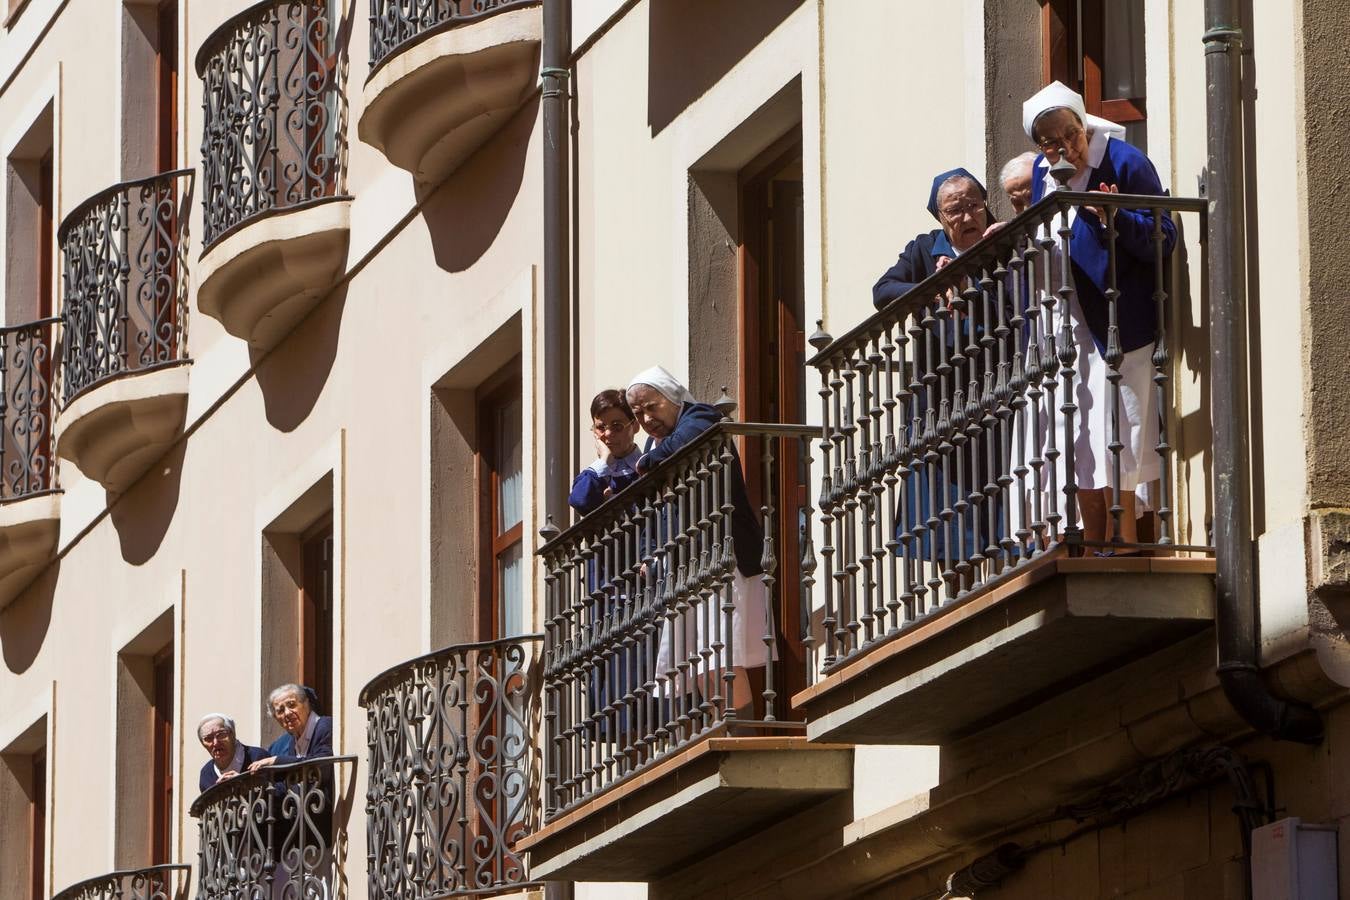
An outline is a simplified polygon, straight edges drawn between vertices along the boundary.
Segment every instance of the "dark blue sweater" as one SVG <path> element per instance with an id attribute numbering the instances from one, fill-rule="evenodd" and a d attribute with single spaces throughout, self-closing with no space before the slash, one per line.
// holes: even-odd
<path id="1" fill-rule="evenodd" d="M 732 451 L 734 464 L 731 471 L 731 498 L 734 508 L 732 516 L 732 532 L 737 567 L 743 576 L 762 575 L 763 529 L 750 503 L 744 480 L 740 458 L 733 445 Z M 684 403 L 673 431 L 657 444 L 649 437 L 638 465 L 640 472 L 645 472 L 664 461 L 723 419 L 722 414 L 712 405 L 701 403 Z"/>

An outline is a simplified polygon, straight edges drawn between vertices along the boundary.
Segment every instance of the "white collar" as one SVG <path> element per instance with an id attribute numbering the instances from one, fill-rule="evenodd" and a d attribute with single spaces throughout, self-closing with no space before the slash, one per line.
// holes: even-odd
<path id="1" fill-rule="evenodd" d="M 245 752 L 244 745 L 236 740 L 236 750 L 229 765 L 223 770 L 216 766 L 213 758 L 212 765 L 218 779 L 226 771 L 240 772 L 243 766 Z"/>
<path id="2" fill-rule="evenodd" d="M 304 756 L 307 752 L 317 725 L 318 715 L 311 710 L 311 711 L 302 734 L 294 742 L 297 756 Z"/>

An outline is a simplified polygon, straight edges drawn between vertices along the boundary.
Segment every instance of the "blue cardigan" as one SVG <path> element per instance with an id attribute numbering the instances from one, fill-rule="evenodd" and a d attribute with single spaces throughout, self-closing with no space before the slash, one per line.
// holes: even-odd
<path id="1" fill-rule="evenodd" d="M 731 497 L 734 508 L 732 516 L 732 533 L 737 567 L 743 576 L 762 575 L 763 531 L 749 501 L 739 456 L 733 446 Z M 664 461 L 723 419 L 721 412 L 711 405 L 702 403 L 684 403 L 673 431 L 657 444 L 649 437 L 638 465 L 640 471 L 644 472 Z"/>
<path id="2" fill-rule="evenodd" d="M 1156 340 L 1156 312 L 1153 295 L 1156 287 L 1152 237 L 1153 228 L 1151 211 L 1118 209 L 1116 213 L 1117 303 L 1117 315 L 1122 351 L 1128 352 L 1147 345 Z M 1108 254 L 1106 226 L 1092 214 L 1080 212 L 1075 218 L 1070 234 L 1070 252 L 1077 298 L 1099 351 L 1105 353 L 1108 330 L 1108 306 L 1104 295 L 1107 288 Z M 1155 168 L 1146 155 L 1127 142 L 1113 138 L 1107 142 L 1101 163 L 1089 174 L 1088 189 L 1095 189 L 1102 183 L 1117 185 L 1121 194 L 1166 196 Z M 1043 154 L 1035 160 L 1032 181 L 1032 204 L 1044 198 L 1047 164 Z M 1164 254 L 1171 254 L 1176 242 L 1176 226 L 1165 213 L 1162 220 Z"/>
<path id="3" fill-rule="evenodd" d="M 307 752 L 302 756 L 296 755 L 295 740 L 289 732 L 284 733 L 272 743 L 268 749 L 268 754 L 276 757 L 275 764 L 280 765 L 298 762 L 302 760 L 333 755 L 332 733 L 334 720 L 328 716 L 319 716 Z"/>
<path id="4" fill-rule="evenodd" d="M 936 229 L 930 232 L 918 235 L 908 243 L 896 262 L 878 281 L 873 288 L 873 301 L 876 308 L 881 309 L 910 290 L 916 285 L 935 273 L 937 260 L 940 256 L 956 257 L 955 253 L 943 229 Z"/>
<path id="5" fill-rule="evenodd" d="M 215 785 L 218 781 L 213 762 L 209 758 L 200 771 L 199 784 L 199 790 L 203 792 Z M 243 764 L 240 771 L 246 770 L 248 765 L 270 755 L 264 748 L 247 745 L 242 745 L 244 750 Z"/>

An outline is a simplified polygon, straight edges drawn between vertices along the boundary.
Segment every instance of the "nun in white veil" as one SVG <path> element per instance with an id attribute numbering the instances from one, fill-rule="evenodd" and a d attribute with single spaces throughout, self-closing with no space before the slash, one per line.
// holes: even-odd
<path id="1" fill-rule="evenodd" d="M 1033 337 L 1058 335 L 1065 315 L 1077 353 L 1073 383 L 1078 412 L 1073 426 L 1074 472 L 1085 540 L 1100 541 L 1112 536 L 1109 511 L 1116 486 L 1120 489 L 1122 510 L 1119 537 L 1127 543 L 1136 540 L 1137 489 L 1162 475 L 1157 449 L 1159 412 L 1153 379 L 1158 317 L 1153 215 L 1147 210 L 1115 209 L 1085 205 L 1068 210 L 1072 294 L 1067 305 L 1040 292 L 1041 311 Z M 1067 190 L 1164 196 L 1165 192 L 1147 155 L 1125 141 L 1122 126 L 1085 112 L 1082 96 L 1056 81 L 1026 101 L 1023 107 L 1024 132 L 1042 150 L 1033 167 L 1032 204 L 1059 188 L 1048 168 L 1063 158 L 1075 167 L 1066 184 Z M 1029 438 L 1028 457 L 1044 453 L 1051 426 L 1060 451 L 1056 482 L 1061 491 L 1066 482 L 1062 380 L 1056 374 L 1057 391 L 1041 398 L 1040 429 L 1033 433 L 1030 406 L 1026 411 Z M 1116 250 L 1117 327 L 1113 335 L 1109 326 L 1107 215 L 1115 216 Z M 1062 221 L 1057 213 L 1049 235 L 1056 240 L 1052 285 L 1062 282 L 1062 251 L 1058 231 Z M 1173 222 L 1163 216 L 1164 253 L 1170 253 L 1177 238 Z M 1112 444 L 1112 405 L 1119 406 L 1115 421 L 1119 428 L 1119 482 Z M 1115 373 L 1107 361 L 1109 348 L 1121 351 Z M 1014 527 L 1024 527 L 1026 510 L 1014 509 Z M 1108 376 L 1119 375 L 1118 397 Z M 1062 513 L 1064 500 L 1055 498 Z"/>

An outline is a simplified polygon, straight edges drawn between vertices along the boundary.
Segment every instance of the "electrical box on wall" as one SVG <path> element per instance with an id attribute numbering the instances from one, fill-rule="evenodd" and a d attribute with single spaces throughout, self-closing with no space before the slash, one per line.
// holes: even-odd
<path id="1" fill-rule="evenodd" d="M 1252 885 L 1252 900 L 1338 900 L 1337 831 L 1335 826 L 1305 824 L 1299 818 L 1290 817 L 1253 830 L 1251 853 Z"/>

